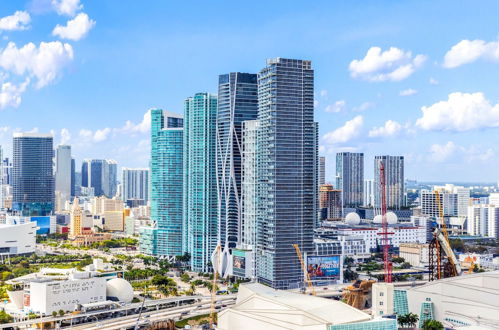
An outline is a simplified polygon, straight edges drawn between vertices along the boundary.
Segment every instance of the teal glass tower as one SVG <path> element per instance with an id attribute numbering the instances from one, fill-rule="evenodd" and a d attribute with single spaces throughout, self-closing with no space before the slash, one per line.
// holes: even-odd
<path id="1" fill-rule="evenodd" d="M 184 207 L 183 230 L 184 236 L 183 240 L 184 248 L 191 256 L 191 271 L 206 272 L 210 271 L 209 263 L 211 255 L 217 245 L 217 202 L 216 151 L 216 129 L 217 97 L 208 93 L 198 93 L 186 99 L 184 105 Z"/>
<path id="2" fill-rule="evenodd" d="M 182 255 L 182 232 L 183 174 L 183 119 L 181 115 L 176 114 L 158 109 L 151 109 L 151 218 L 155 223 L 155 232 L 149 232 L 147 236 L 152 242 L 144 243 L 153 254 L 164 256 L 175 256 Z"/>

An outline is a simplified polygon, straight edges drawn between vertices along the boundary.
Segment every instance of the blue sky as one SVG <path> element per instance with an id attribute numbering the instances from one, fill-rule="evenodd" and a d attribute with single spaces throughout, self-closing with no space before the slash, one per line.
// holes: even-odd
<path id="1" fill-rule="evenodd" d="M 56 141 L 72 144 L 75 158 L 115 158 L 122 167 L 147 166 L 149 159 L 149 134 L 146 111 L 153 106 L 181 113 L 184 98 L 201 91 L 217 92 L 217 75 L 232 71 L 257 72 L 264 66 L 266 58 L 283 57 L 311 59 L 315 70 L 316 118 L 320 124 L 320 152 L 327 157 L 327 179 L 334 179 L 334 153 L 345 150 L 361 151 L 366 154 L 366 177 L 372 177 L 373 156 L 379 154 L 406 155 L 406 178 L 421 180 L 458 181 L 496 181 L 499 156 L 499 92 L 498 88 L 499 66 L 499 1 L 352 1 L 147 1 L 112 1 L 44 0 L 20 1 L 0 0 L 0 144 L 10 153 L 12 131 L 54 131 Z"/>

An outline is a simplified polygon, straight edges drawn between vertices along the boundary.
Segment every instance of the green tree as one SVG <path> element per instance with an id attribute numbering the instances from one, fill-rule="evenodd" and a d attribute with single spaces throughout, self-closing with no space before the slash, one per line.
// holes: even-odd
<path id="1" fill-rule="evenodd" d="M 62 316 L 60 317 L 64 316 L 65 313 L 61 308 L 58 312 L 59 316 Z"/>
<path id="2" fill-rule="evenodd" d="M 53 310 L 52 315 L 54 318 L 57 317 L 57 313 L 58 312 L 54 311 Z"/>
<path id="3" fill-rule="evenodd" d="M 12 322 L 13 318 L 8 314 L 4 311 L 0 311 L 0 324 L 3 324 Z"/>
<path id="4" fill-rule="evenodd" d="M 417 323 L 419 320 L 419 316 L 417 314 L 411 313 L 407 313 L 409 314 L 406 314 L 407 319 L 407 323 L 412 327 L 415 327 Z"/>
<path id="5" fill-rule="evenodd" d="M 404 263 L 405 261 L 405 259 L 401 257 L 393 257 L 392 260 L 393 263 Z"/>
<path id="6" fill-rule="evenodd" d="M 422 328 L 424 330 L 443 330 L 444 328 L 443 324 L 437 320 L 429 319 L 425 321 Z"/>

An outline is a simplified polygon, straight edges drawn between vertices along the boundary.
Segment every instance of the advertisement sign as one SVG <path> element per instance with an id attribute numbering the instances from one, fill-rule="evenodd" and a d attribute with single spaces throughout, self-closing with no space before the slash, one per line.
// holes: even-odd
<path id="1" fill-rule="evenodd" d="M 233 268 L 235 268 L 243 270 L 246 268 L 246 256 L 245 251 L 243 251 L 235 249 L 234 251 L 233 249 Z"/>
<path id="2" fill-rule="evenodd" d="M 307 268 L 308 274 L 310 279 L 319 279 L 339 277 L 341 272 L 340 265 L 340 255 L 335 255 L 333 256 L 315 256 L 307 257 Z"/>

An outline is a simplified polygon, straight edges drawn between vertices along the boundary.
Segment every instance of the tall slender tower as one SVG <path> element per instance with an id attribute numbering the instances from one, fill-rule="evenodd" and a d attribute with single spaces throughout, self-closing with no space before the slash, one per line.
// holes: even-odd
<path id="1" fill-rule="evenodd" d="M 343 207 L 358 207 L 363 204 L 364 172 L 364 153 L 359 153 L 342 152 L 336 154 L 336 188 L 342 191 L 342 203 Z"/>
<path id="2" fill-rule="evenodd" d="M 18 211 L 25 216 L 43 216 L 50 215 L 54 209 L 54 191 L 53 160 L 53 138 L 51 134 L 28 133 L 14 133 L 13 140 L 13 207 L 14 211 Z"/>
<path id="3" fill-rule="evenodd" d="M 216 165 L 216 129 L 217 97 L 208 93 L 198 93 L 186 99 L 184 105 L 184 194 L 183 231 L 184 235 L 183 240 L 184 248 L 191 256 L 191 270 L 198 272 L 206 272 L 210 270 L 209 264 L 211 255 L 217 245 L 218 212 Z"/>
<path id="4" fill-rule="evenodd" d="M 73 170 L 71 154 L 71 146 L 67 145 L 59 145 L 56 150 L 56 159 L 55 182 L 55 191 L 58 192 L 60 197 L 59 201 L 63 204 L 67 201 L 69 201 L 72 195 L 72 190 L 73 176 L 72 172 Z"/>
<path id="5" fill-rule="evenodd" d="M 381 163 L 383 163 L 384 168 L 386 203 L 387 209 L 401 209 L 404 205 L 404 156 L 390 156 L 386 155 L 384 156 L 375 156 L 374 163 L 374 208 L 381 208 L 382 204 L 381 193 L 381 184 L 380 180 L 381 168 Z"/>
<path id="6" fill-rule="evenodd" d="M 70 229 L 69 236 L 70 238 L 75 237 L 82 234 L 82 211 L 80 205 L 79 207 L 79 202 L 78 198 L 74 198 L 70 213 Z"/>
<path id="7" fill-rule="evenodd" d="M 151 244 L 158 255 L 175 256 L 183 254 L 182 245 L 183 217 L 182 219 L 183 199 L 183 120 L 181 115 L 157 109 L 151 109 L 151 219 L 156 222 L 157 232 L 153 235 L 154 239 Z"/>
<path id="8" fill-rule="evenodd" d="M 242 121 L 256 119 L 258 111 L 257 78 L 256 74 L 234 72 L 219 76 L 219 86 L 217 120 L 217 146 L 216 150 L 217 158 L 217 174 L 218 206 L 218 240 L 223 247 L 235 248 L 237 244 L 241 244 L 242 222 L 242 197 L 241 193 L 242 157 Z"/>
<path id="9" fill-rule="evenodd" d="M 257 147 L 258 186 L 257 197 L 258 208 L 257 223 L 257 275 L 258 281 L 278 289 L 287 289 L 297 287 L 303 283 L 303 271 L 292 244 L 298 244 L 303 253 L 313 253 L 313 229 L 317 222 L 318 198 L 318 162 L 317 125 L 314 121 L 314 75 L 310 61 L 293 59 L 276 58 L 267 61 L 267 66 L 258 74 L 259 124 Z"/>

